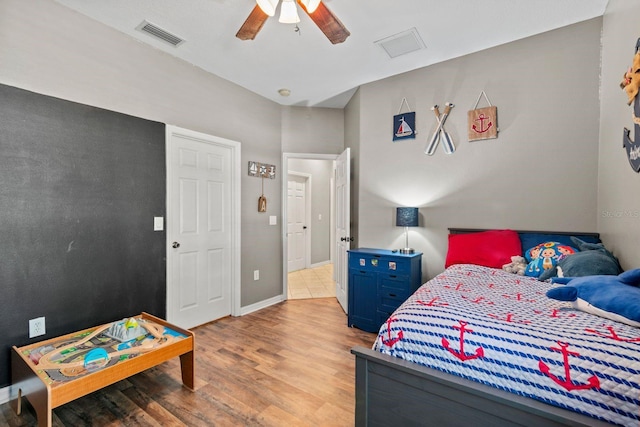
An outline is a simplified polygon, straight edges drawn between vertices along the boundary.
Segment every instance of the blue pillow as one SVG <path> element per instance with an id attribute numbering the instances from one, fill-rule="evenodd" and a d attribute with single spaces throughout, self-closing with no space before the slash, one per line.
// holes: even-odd
<path id="1" fill-rule="evenodd" d="M 553 278 L 552 282 L 566 285 L 547 290 L 546 295 L 553 299 L 572 302 L 574 308 L 609 319 L 624 323 L 636 327 L 640 327 L 640 287 L 640 268 L 627 271 L 616 276 L 608 275 L 598 275 L 573 278 Z"/>
<path id="2" fill-rule="evenodd" d="M 522 245 L 523 253 L 530 248 L 542 243 L 550 241 L 554 241 L 562 244 L 573 245 L 571 238 L 572 236 L 568 234 L 558 234 L 548 233 L 528 232 L 518 232 Z M 601 240 L 597 236 L 587 235 L 581 235 L 579 236 L 584 242 L 591 243 L 601 243 Z"/>

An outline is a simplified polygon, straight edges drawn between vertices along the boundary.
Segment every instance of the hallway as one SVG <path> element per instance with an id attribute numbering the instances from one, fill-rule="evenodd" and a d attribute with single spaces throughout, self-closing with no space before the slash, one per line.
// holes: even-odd
<path id="1" fill-rule="evenodd" d="M 335 297 L 335 282 L 333 279 L 333 264 L 327 264 L 322 266 L 313 268 L 294 271 L 288 274 L 288 299 L 297 299 L 320 298 Z"/>

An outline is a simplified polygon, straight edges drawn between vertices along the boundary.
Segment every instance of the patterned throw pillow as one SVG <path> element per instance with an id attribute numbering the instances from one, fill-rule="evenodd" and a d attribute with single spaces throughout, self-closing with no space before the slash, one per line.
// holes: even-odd
<path id="1" fill-rule="evenodd" d="M 578 251 L 577 249 L 571 246 L 562 244 L 558 242 L 545 242 L 528 249 L 525 253 L 525 257 L 529 263 L 525 271 L 525 276 L 538 277 L 546 270 L 550 270 L 554 268 L 560 260 Z"/>

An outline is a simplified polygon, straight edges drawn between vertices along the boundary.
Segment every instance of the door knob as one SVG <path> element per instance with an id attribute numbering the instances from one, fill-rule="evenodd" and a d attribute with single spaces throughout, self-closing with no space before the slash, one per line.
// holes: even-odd
<path id="1" fill-rule="evenodd" d="M 172 245 L 173 248 L 178 248 L 180 247 L 180 243 L 176 242 L 173 242 Z"/>

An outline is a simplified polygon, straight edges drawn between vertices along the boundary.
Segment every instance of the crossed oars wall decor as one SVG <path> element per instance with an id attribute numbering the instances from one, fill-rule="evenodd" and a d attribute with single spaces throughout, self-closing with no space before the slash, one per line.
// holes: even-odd
<path id="1" fill-rule="evenodd" d="M 440 141 L 442 141 L 442 143 L 445 153 L 452 154 L 455 150 L 455 146 L 451 137 L 448 132 L 444 129 L 444 125 L 454 105 L 453 103 L 446 103 L 444 113 L 440 116 L 439 105 L 434 105 L 431 110 L 434 111 L 438 125 L 427 145 L 424 150 L 425 154 L 430 156 L 434 154 Z"/>

